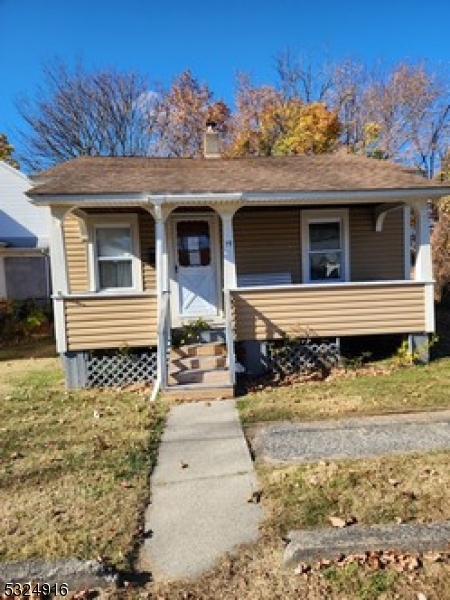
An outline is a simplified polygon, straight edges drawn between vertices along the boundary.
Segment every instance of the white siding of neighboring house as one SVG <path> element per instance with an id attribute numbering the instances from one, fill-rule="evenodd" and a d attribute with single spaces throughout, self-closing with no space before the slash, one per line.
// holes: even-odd
<path id="1" fill-rule="evenodd" d="M 50 213 L 48 208 L 34 206 L 29 200 L 25 193 L 32 187 L 30 180 L 22 173 L 0 160 L 0 298 L 7 297 L 47 296 L 49 292 L 48 277 L 48 264 L 42 253 L 49 252 Z M 14 276 L 8 289 L 8 269 L 10 273 L 12 268 Z"/>
<path id="2" fill-rule="evenodd" d="M 22 247 L 29 247 L 29 243 L 25 242 L 26 238 L 38 238 L 37 247 L 48 247 L 50 226 L 50 214 L 48 208 L 34 206 L 25 194 L 32 186 L 30 180 L 22 173 L 0 160 L 0 241 L 6 238 L 24 238 L 24 243 Z"/>

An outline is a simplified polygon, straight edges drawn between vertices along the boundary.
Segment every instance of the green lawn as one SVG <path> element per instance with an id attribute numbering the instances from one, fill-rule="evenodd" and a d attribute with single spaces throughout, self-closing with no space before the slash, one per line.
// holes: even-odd
<path id="1" fill-rule="evenodd" d="M 385 363 L 375 364 L 359 369 L 344 371 L 339 369 L 324 381 L 300 383 L 294 386 L 267 387 L 260 391 L 250 393 L 238 400 L 238 407 L 244 425 L 265 421 L 330 419 L 344 417 L 383 414 L 397 412 L 437 410 L 450 408 L 450 387 L 449 383 L 450 359 L 445 358 L 431 362 L 425 366 L 394 367 Z"/>

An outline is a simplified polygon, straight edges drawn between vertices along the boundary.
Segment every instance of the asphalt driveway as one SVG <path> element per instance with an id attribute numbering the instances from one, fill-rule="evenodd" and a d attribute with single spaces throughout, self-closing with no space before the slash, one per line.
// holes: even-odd
<path id="1" fill-rule="evenodd" d="M 253 437 L 252 446 L 257 459 L 273 462 L 304 462 L 328 459 L 357 458 L 446 449 L 450 447 L 450 411 L 440 411 L 433 413 L 422 413 L 356 418 L 342 420 L 301 423 L 279 423 L 261 426 Z"/>

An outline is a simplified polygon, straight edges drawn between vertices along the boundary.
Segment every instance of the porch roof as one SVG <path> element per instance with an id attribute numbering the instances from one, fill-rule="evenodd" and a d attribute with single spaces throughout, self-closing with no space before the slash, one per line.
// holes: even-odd
<path id="1" fill-rule="evenodd" d="M 35 185 L 27 194 L 37 200 L 52 196 L 109 195 L 195 195 L 236 193 L 250 196 L 256 194 L 264 195 L 302 193 L 324 194 L 349 192 L 402 191 L 430 192 L 434 196 L 450 193 L 450 187 L 436 181 L 425 179 L 415 170 L 389 162 L 352 155 L 341 151 L 331 154 L 282 157 L 259 157 L 207 159 L 119 157 L 78 157 L 34 176 Z"/>

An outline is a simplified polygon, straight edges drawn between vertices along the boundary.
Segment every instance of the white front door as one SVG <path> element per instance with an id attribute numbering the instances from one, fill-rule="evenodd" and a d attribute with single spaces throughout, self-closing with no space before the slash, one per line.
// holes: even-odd
<path id="1" fill-rule="evenodd" d="M 216 231 L 216 219 L 212 216 L 195 216 L 174 217 L 174 239 L 175 243 L 174 254 L 174 259 L 175 280 L 177 284 L 178 298 L 178 318 L 205 318 L 217 316 L 218 312 L 218 274 L 216 266 L 217 256 Z"/>

